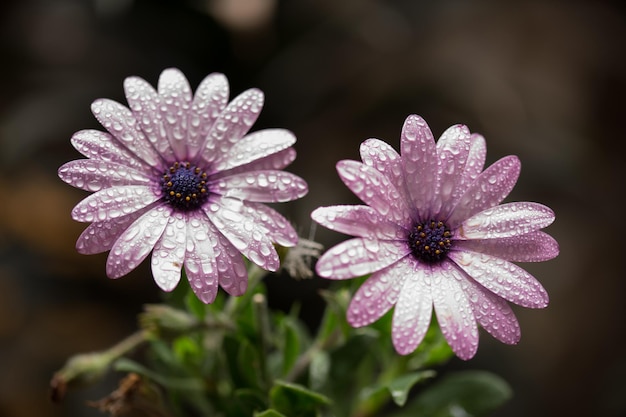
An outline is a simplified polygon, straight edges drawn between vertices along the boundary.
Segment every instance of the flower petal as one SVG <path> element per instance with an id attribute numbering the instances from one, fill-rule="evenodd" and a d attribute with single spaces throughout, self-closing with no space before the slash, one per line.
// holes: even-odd
<path id="1" fill-rule="evenodd" d="M 276 211 L 269 207 L 261 203 L 245 202 L 246 213 L 251 218 L 266 229 L 268 237 L 271 241 L 276 243 L 284 247 L 292 247 L 296 245 L 298 241 L 298 237 L 297 233 L 289 221 Z"/>
<path id="2" fill-rule="evenodd" d="M 203 147 L 206 141 L 206 137 L 220 114 L 225 108 L 227 104 L 229 95 L 229 86 L 227 78 L 222 74 L 214 73 L 209 75 L 201 82 L 196 91 L 193 100 L 188 116 L 188 136 L 187 145 L 189 158 L 194 159 Z"/>
<path id="3" fill-rule="evenodd" d="M 109 219 L 118 218 L 138 210 L 160 199 L 160 196 L 156 195 L 152 188 L 145 186 L 130 185 L 104 189 L 88 196 L 76 205 L 72 211 L 72 218 L 77 221 L 82 222 L 86 222 L 103 221 Z"/>
<path id="4" fill-rule="evenodd" d="M 227 197 L 256 202 L 281 202 L 290 201 L 303 197 L 308 191 L 308 187 L 305 181 L 301 178 L 291 173 L 277 170 L 265 170 L 234 174 L 227 177 L 224 177 L 209 183 L 210 191 L 225 197 Z"/>
<path id="5" fill-rule="evenodd" d="M 466 220 L 459 229 L 459 237 L 467 239 L 482 239 L 503 238 L 513 236 L 517 236 L 536 231 L 545 227 L 552 223 L 555 218 L 554 212 L 549 208 L 538 203 L 526 202 L 512 202 L 514 203 L 503 204 L 483 211 Z"/>
<path id="6" fill-rule="evenodd" d="M 158 86 L 158 92 L 160 99 L 160 110 L 162 118 L 163 127 L 167 133 L 167 137 L 177 159 L 182 160 L 187 159 L 187 150 L 186 145 L 188 125 L 187 115 L 191 107 L 192 97 L 192 92 L 186 77 L 177 69 L 171 68 L 163 71 L 159 77 Z"/>
<path id="7" fill-rule="evenodd" d="M 240 166 L 276 153 L 288 148 L 296 142 L 296 139 L 292 132 L 285 129 L 265 129 L 249 134 L 236 143 L 225 153 L 217 156 L 212 165 L 212 169 L 216 171 L 224 171 L 235 167 Z"/>
<path id="8" fill-rule="evenodd" d="M 228 239 L 211 224 L 209 225 L 214 231 L 218 239 L 219 244 L 215 247 L 215 255 L 217 267 L 219 275 L 219 284 L 227 293 L 233 296 L 239 296 L 244 294 L 247 288 L 248 282 L 248 276 L 243 257 L 239 251 L 228 240 Z"/>
<path id="9" fill-rule="evenodd" d="M 471 183 L 473 181 L 478 177 L 483 170 L 486 158 L 486 142 L 483 136 L 479 134 L 473 133 L 470 137 L 470 149 L 463 172 L 463 177 L 459 184 L 464 186 L 464 188 L 458 191 L 462 194 Z"/>
<path id="10" fill-rule="evenodd" d="M 221 114 L 209 132 L 206 143 L 201 153 L 204 160 L 209 163 L 213 162 L 219 154 L 227 152 L 233 144 L 239 141 L 247 133 L 258 117 L 262 109 L 264 98 L 262 91 L 255 89 L 249 89 L 242 93 L 230 102 Z"/>
<path id="11" fill-rule="evenodd" d="M 92 111 L 94 115 L 103 126 L 124 146 L 140 159 L 144 161 L 149 165 L 155 167 L 161 163 L 161 158 L 141 130 L 139 124 L 129 109 L 121 104 L 109 99 L 98 99 L 91 104 Z"/>
<path id="12" fill-rule="evenodd" d="M 348 160 L 344 160 L 337 163 L 337 170 L 342 180 L 350 190 L 364 202 L 370 206 L 384 217 L 388 218 L 400 225 L 408 228 L 411 221 L 411 217 L 408 207 L 395 187 L 386 176 L 382 174 L 375 169 L 360 162 Z"/>
<path id="13" fill-rule="evenodd" d="M 406 119 L 402 129 L 401 140 L 401 152 L 406 184 L 411 200 L 411 205 L 419 214 L 421 220 L 429 220 L 432 214 L 432 207 L 438 187 L 438 179 L 439 161 L 437 157 L 435 141 L 431 131 L 426 122 L 420 116 L 412 115 Z"/>
<path id="14" fill-rule="evenodd" d="M 452 228 L 455 228 L 468 218 L 479 212 L 497 205 L 510 193 L 518 179 L 521 165 L 519 159 L 515 156 L 508 156 L 497 161 L 480 174 L 476 179 L 467 189 L 456 205 L 446 223 Z"/>
<path id="15" fill-rule="evenodd" d="M 372 274 L 361 286 L 354 295 L 347 310 L 347 320 L 350 325 L 354 327 L 360 327 L 368 325 L 376 321 L 392 308 L 397 301 L 405 280 L 413 271 L 407 272 L 407 268 L 403 267 L 405 257 L 398 262 Z"/>
<path id="16" fill-rule="evenodd" d="M 216 262 L 215 249 L 218 245 L 218 237 L 213 232 L 213 228 L 209 227 L 209 222 L 204 213 L 198 211 L 188 212 L 187 231 L 187 237 L 185 257 L 185 269 L 190 286 L 198 298 L 203 302 L 207 304 L 213 302 L 217 294 L 219 279 L 219 273 Z"/>
<path id="17" fill-rule="evenodd" d="M 410 252 L 408 245 L 402 241 L 382 241 L 374 239 L 359 238 L 355 238 L 343 242 L 331 248 L 317 261 L 316 270 L 319 275 L 326 278 L 335 279 L 344 279 L 361 276 L 380 270 L 398 261 Z"/>
<path id="18" fill-rule="evenodd" d="M 399 298 L 394 310 L 392 322 L 392 342 L 397 352 L 402 355 L 412 353 L 422 341 L 428 329 L 431 320 L 433 303 L 431 287 L 432 272 L 430 266 L 418 263 L 411 257 L 407 257 L 396 265 L 403 270 L 397 272 L 406 276 Z"/>
<path id="19" fill-rule="evenodd" d="M 152 273 L 155 281 L 161 289 L 168 292 L 173 290 L 177 285 L 180 280 L 181 274 L 181 269 L 185 259 L 187 236 L 187 221 L 184 213 L 178 212 L 173 212 L 170 217 L 161 238 L 157 242 L 152 253 L 151 263 Z"/>
<path id="20" fill-rule="evenodd" d="M 108 133 L 96 130 L 82 130 L 72 135 L 71 142 L 75 149 L 85 156 L 91 159 L 117 163 L 143 171 L 150 167 L 139 159 L 126 148 L 119 143 L 113 136 Z"/>
<path id="21" fill-rule="evenodd" d="M 111 278 L 118 278 L 127 274 L 134 269 L 145 259 L 161 236 L 167 224 L 172 211 L 170 207 L 166 205 L 160 205 L 142 215 L 125 230 L 116 241 L 111 249 L 107 261 L 106 269 L 107 275 Z"/>
<path id="22" fill-rule="evenodd" d="M 555 258 L 559 253 L 559 246 L 555 239 L 546 233 L 539 231 L 510 237 L 492 239 L 464 240 L 460 240 L 454 241 L 452 250 L 469 251 L 482 253 L 514 262 L 537 262 L 544 261 Z"/>
<path id="23" fill-rule="evenodd" d="M 152 178 L 141 172 L 124 165 L 100 160 L 82 159 L 68 162 L 59 168 L 58 174 L 61 179 L 74 187 L 93 192 L 106 188 L 115 186 L 132 185 L 149 185 Z"/>
<path id="24" fill-rule="evenodd" d="M 533 276 L 518 266 L 502 259 L 479 253 L 455 251 L 451 251 L 448 255 L 461 269 L 480 284 L 497 295 L 513 303 L 530 308 L 542 308 L 548 305 L 549 298 L 547 292 Z"/>
<path id="25" fill-rule="evenodd" d="M 203 206 L 204 211 L 211 221 L 224 236 L 229 240 L 231 244 L 251 261 L 264 269 L 271 271 L 275 271 L 279 268 L 280 264 L 279 258 L 275 249 L 268 237 L 267 230 L 264 226 L 255 222 L 255 219 L 247 215 L 245 206 L 239 201 L 227 198 L 216 198 L 211 202 Z"/>
<path id="26" fill-rule="evenodd" d="M 95 254 L 105 252 L 111 249 L 113 245 L 120 235 L 137 219 L 153 207 L 146 207 L 130 214 L 119 218 L 104 220 L 105 221 L 91 223 L 82 233 L 79 237 L 76 243 L 76 248 L 79 253 L 84 254 Z"/>
<path id="27" fill-rule="evenodd" d="M 386 176 L 389 180 L 396 188 L 401 195 L 404 201 L 409 201 L 404 178 L 402 160 L 399 154 L 388 144 L 378 139 L 372 138 L 363 142 L 360 147 L 360 155 L 363 163 L 374 168 L 382 174 Z"/>
<path id="28" fill-rule="evenodd" d="M 475 354 L 478 347 L 478 331 L 475 318 L 470 304 L 459 281 L 458 272 L 450 262 L 444 261 L 437 267 L 433 274 L 431 289 L 435 311 L 440 328 L 446 340 L 456 355 L 463 360 L 470 360 Z"/>
<path id="29" fill-rule="evenodd" d="M 439 172 L 439 189 L 436 195 L 437 201 L 432 205 L 433 211 L 445 216 L 453 209 L 455 200 L 460 197 L 459 184 L 462 180 L 468 155 L 470 151 L 471 142 L 469 129 L 463 125 L 454 125 L 447 129 L 442 135 L 437 144 L 437 155 L 440 161 L 439 165 L 441 168 Z"/>
<path id="30" fill-rule="evenodd" d="M 372 207 L 361 205 L 337 205 L 339 206 L 319 207 L 311 213 L 312 219 L 318 223 L 332 230 L 349 235 L 367 238 L 376 238 L 386 240 L 400 240 L 406 238 L 408 232 L 398 225 L 383 218 Z"/>
<path id="31" fill-rule="evenodd" d="M 517 344 L 521 336 L 521 332 L 517 318 L 507 302 L 478 283 L 462 271 L 457 269 L 456 272 L 467 298 L 471 305 L 475 318 L 480 325 L 495 338 L 500 341 L 507 344 Z"/>
<path id="32" fill-rule="evenodd" d="M 177 159 L 168 140 L 167 133 L 164 127 L 164 122 L 160 110 L 162 105 L 161 100 L 156 90 L 146 81 L 139 77 L 134 76 L 124 79 L 124 88 L 126 97 L 130 108 L 134 115 L 140 127 L 153 147 L 167 162 L 172 162 Z"/>
<path id="33" fill-rule="evenodd" d="M 217 172 L 211 175 L 211 179 L 213 180 L 233 175 L 238 173 L 271 170 L 280 170 L 286 167 L 294 161 L 296 157 L 296 151 L 292 148 L 288 148 L 274 154 L 266 156 L 260 159 L 255 160 L 243 165 L 238 166 L 225 171 Z"/>

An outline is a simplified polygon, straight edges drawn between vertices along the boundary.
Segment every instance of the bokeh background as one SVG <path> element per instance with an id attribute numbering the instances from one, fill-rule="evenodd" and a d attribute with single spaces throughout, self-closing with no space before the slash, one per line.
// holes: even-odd
<path id="1" fill-rule="evenodd" d="M 284 127 L 296 132 L 299 157 L 289 169 L 309 180 L 310 194 L 281 208 L 305 237 L 311 233 L 328 248 L 344 237 L 311 226 L 309 212 L 320 205 L 357 202 L 337 178 L 333 165 L 340 159 L 358 159 L 358 144 L 369 136 L 384 139 L 398 149 L 400 128 L 407 114 L 422 114 L 437 136 L 449 125 L 461 122 L 487 137 L 489 163 L 509 154 L 519 154 L 523 165 L 521 177 L 509 200 L 539 201 L 555 209 L 558 219 L 548 230 L 561 243 L 561 255 L 551 262 L 524 265 L 544 283 L 552 298 L 546 310 L 515 309 L 522 327 L 522 342 L 514 348 L 500 344 L 483 332 L 477 357 L 468 363 L 455 359 L 452 368 L 491 370 L 511 383 L 516 395 L 496 416 L 626 416 L 625 277 L 623 265 L 624 208 L 624 120 L 626 93 L 626 16 L 623 1 L 580 1 L 392 0 L 21 0 L 0 5 L 0 415 L 10 417 L 97 416 L 83 405 L 86 399 L 100 398 L 116 381 L 104 381 L 103 387 L 71 392 L 61 405 L 49 402 L 48 380 L 72 353 L 102 349 L 136 329 L 135 317 L 143 304 L 160 300 L 146 264 L 122 280 L 112 281 L 104 276 L 105 255 L 80 256 L 73 246 L 84 225 L 71 221 L 69 211 L 85 194 L 62 183 L 55 174 L 59 165 L 80 156 L 68 142 L 74 131 L 100 127 L 88 109 L 93 99 L 105 97 L 124 102 L 122 80 L 136 74 L 155 84 L 162 69 L 178 66 L 188 77 L 193 88 L 210 72 L 224 72 L 229 77 L 232 95 L 254 86 L 266 92 L 266 105 L 255 128 Z M 293 282 L 287 279 L 271 279 L 270 302 L 281 308 L 298 298 L 313 322 L 319 309 L 316 291 L 320 280 Z"/>

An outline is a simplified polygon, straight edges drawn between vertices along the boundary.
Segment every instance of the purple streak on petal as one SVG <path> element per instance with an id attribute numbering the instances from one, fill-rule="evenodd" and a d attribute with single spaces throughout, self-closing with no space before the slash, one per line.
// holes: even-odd
<path id="1" fill-rule="evenodd" d="M 277 170 L 266 170 L 240 173 L 209 182 L 208 186 L 211 192 L 227 197 L 256 202 L 267 202 L 265 203 L 291 201 L 302 197 L 307 193 L 308 187 L 305 181 L 301 178 L 291 173 Z"/>
<path id="2" fill-rule="evenodd" d="M 229 242 L 227 238 L 210 223 L 208 224 L 213 230 L 218 239 L 219 244 L 215 249 L 216 262 L 219 275 L 219 284 L 227 293 L 233 296 L 239 296 L 245 293 L 248 283 L 248 276 L 243 257 L 239 251 Z"/>
<path id="3" fill-rule="evenodd" d="M 382 174 L 375 169 L 360 162 L 348 160 L 344 160 L 337 163 L 337 170 L 342 180 L 350 190 L 364 202 L 370 206 L 384 217 L 389 218 L 403 227 L 408 228 L 412 221 L 408 207 L 395 187 L 386 176 Z"/>
<path id="4" fill-rule="evenodd" d="M 224 110 L 227 104 L 229 95 L 229 87 L 227 78 L 222 74 L 214 73 L 207 76 L 200 84 L 195 93 L 191 107 L 188 116 L 188 138 L 187 143 L 189 158 L 194 159 L 198 154 L 205 144 L 207 135 L 222 111 Z"/>
<path id="5" fill-rule="evenodd" d="M 124 231 L 116 241 L 111 249 L 107 261 L 106 269 L 107 275 L 111 278 L 118 278 L 127 274 L 134 269 L 145 259 L 161 236 L 168 222 L 168 219 L 171 215 L 172 209 L 166 205 L 160 205 L 142 215 Z"/>
<path id="6" fill-rule="evenodd" d="M 332 230 L 349 235 L 363 237 L 376 238 L 386 240 L 400 240 L 405 239 L 407 235 L 407 231 L 398 225 L 385 219 L 373 209 L 371 207 L 362 205 L 338 205 L 340 206 L 319 207 L 311 213 L 312 219 L 318 223 Z"/>
<path id="7" fill-rule="evenodd" d="M 88 196 L 76 205 L 72 211 L 72 218 L 77 221 L 82 222 L 90 222 L 101 221 L 121 217 L 143 208 L 160 199 L 160 196 L 156 194 L 152 187 L 131 185 L 104 189 Z"/>
<path id="8" fill-rule="evenodd" d="M 502 259 L 479 253 L 455 251 L 451 251 L 448 255 L 461 269 L 480 284 L 502 298 L 519 305 L 531 308 L 542 308 L 548 305 L 549 298 L 547 292 L 533 276 L 518 266 Z"/>
<path id="9" fill-rule="evenodd" d="M 479 324 L 496 339 L 507 344 L 516 344 L 520 341 L 521 333 L 520 328 L 517 320 L 511 308 L 505 300 L 490 291 L 481 285 L 455 266 L 455 270 L 460 283 L 472 307 L 474 316 Z"/>
<path id="10" fill-rule="evenodd" d="M 71 142 L 75 149 L 85 156 L 91 159 L 121 164 L 141 171 L 150 170 L 149 166 L 139 159 L 126 148 L 119 143 L 113 136 L 108 133 L 96 130 L 82 130 L 72 135 Z"/>
<path id="11" fill-rule="evenodd" d="M 536 231 L 545 227 L 552 223 L 555 217 L 553 211 L 549 208 L 538 203 L 526 202 L 514 202 L 496 206 L 485 210 L 464 221 L 459 230 L 458 237 L 466 239 L 484 239 L 501 238 L 520 235 Z"/>
<path id="12" fill-rule="evenodd" d="M 160 166 L 162 162 L 161 157 L 152 146 L 142 131 L 138 122 L 128 108 L 112 100 L 106 99 L 99 99 L 94 101 L 91 107 L 94 115 L 98 120 L 122 145 L 129 149 L 132 153 L 152 167 Z"/>
<path id="13" fill-rule="evenodd" d="M 219 245 L 218 236 L 214 233 L 214 229 L 210 227 L 209 222 L 204 213 L 200 211 L 192 211 L 187 214 L 188 218 L 187 225 L 187 238 L 185 258 L 185 269 L 191 288 L 199 299 L 206 304 L 213 302 L 217 294 L 219 279 L 219 273 L 216 260 L 215 252 Z"/>
<path id="14" fill-rule="evenodd" d="M 478 347 L 478 331 L 475 318 L 469 301 L 459 281 L 461 279 L 457 270 L 449 261 L 444 261 L 438 266 L 434 268 L 431 288 L 436 316 L 442 332 L 448 343 L 456 355 L 463 360 L 470 360 L 475 354 Z"/>
<path id="15" fill-rule="evenodd" d="M 396 265 L 403 269 L 399 273 L 406 276 L 399 298 L 394 310 L 392 322 L 392 342 L 397 352 L 402 355 L 412 353 L 422 341 L 428 329 L 431 320 L 433 301 L 431 291 L 432 272 L 430 266 L 418 263 L 411 257 L 407 257 Z"/>
<path id="16" fill-rule="evenodd" d="M 58 174 L 61 179 L 72 186 L 88 191 L 95 192 L 105 188 L 116 186 L 131 185 L 149 185 L 152 179 L 144 173 L 120 164 L 108 162 L 100 160 L 83 159 L 68 162 L 59 168 Z"/>
<path id="17" fill-rule="evenodd" d="M 231 169 L 215 173 L 211 175 L 211 180 L 227 177 L 238 173 L 271 170 L 281 170 L 286 167 L 294 161 L 296 157 L 296 151 L 292 148 L 288 148 L 273 154 L 240 166 L 235 167 Z"/>
<path id="18" fill-rule="evenodd" d="M 437 155 L 440 160 L 439 183 L 439 189 L 436 195 L 436 201 L 433 205 L 433 212 L 437 212 L 446 217 L 449 212 L 453 209 L 455 200 L 459 198 L 461 194 L 459 185 L 462 181 L 471 144 L 469 129 L 463 125 L 455 125 L 445 130 L 437 144 Z"/>
<path id="19" fill-rule="evenodd" d="M 238 142 L 247 133 L 258 117 L 262 109 L 264 98 L 263 93 L 257 89 L 249 89 L 242 93 L 230 102 L 215 122 L 209 133 L 201 155 L 206 162 L 211 163 L 220 155 L 228 151 L 234 143 Z"/>
<path id="20" fill-rule="evenodd" d="M 246 214 L 256 222 L 264 227 L 267 231 L 268 236 L 270 240 L 284 247 L 292 247 L 296 245 L 298 241 L 298 237 L 297 233 L 289 221 L 279 213 L 273 209 L 261 203 L 245 202 L 244 207 L 246 210 Z"/>
<path id="21" fill-rule="evenodd" d="M 274 154 L 288 148 L 296 142 L 296 138 L 290 131 L 283 129 L 266 129 L 249 134 L 236 143 L 225 153 L 217 156 L 212 165 L 212 169 L 218 171 L 222 171 L 238 167 Z"/>
<path id="22" fill-rule="evenodd" d="M 110 250 L 117 239 L 132 223 L 152 207 L 147 207 L 123 217 L 92 223 L 85 229 L 79 237 L 76 243 L 76 248 L 79 253 L 87 255 L 101 253 Z"/>
<path id="23" fill-rule="evenodd" d="M 210 202 L 202 207 L 211 221 L 224 236 L 229 240 L 231 244 L 251 261 L 264 269 L 271 271 L 276 271 L 280 265 L 280 261 L 275 249 L 268 236 L 267 229 L 262 225 L 255 222 L 255 219 L 247 215 L 245 207 L 242 202 L 233 199 L 216 197 Z"/>
<path id="24" fill-rule="evenodd" d="M 361 276 L 380 270 L 398 261 L 411 252 L 405 241 L 382 241 L 374 239 L 360 238 L 355 238 L 343 242 L 331 248 L 317 261 L 316 270 L 319 275 L 326 278 L 335 279 L 344 279 Z"/>
<path id="25" fill-rule="evenodd" d="M 432 207 L 438 187 L 439 160 L 437 156 L 434 138 L 430 129 L 424 120 L 416 115 L 411 115 L 406 120 L 402 128 L 401 141 L 401 153 L 405 176 L 406 185 L 410 196 L 412 208 L 417 211 L 421 220 L 428 220 L 432 214 Z"/>
<path id="26" fill-rule="evenodd" d="M 191 107 L 192 99 L 192 92 L 186 77 L 177 69 L 170 68 L 163 71 L 159 77 L 158 86 L 158 92 L 160 99 L 160 109 L 163 125 L 167 133 L 167 137 L 177 159 L 182 160 L 187 159 L 187 149 L 186 145 L 188 125 L 187 115 Z"/>
<path id="27" fill-rule="evenodd" d="M 537 231 L 521 235 L 503 238 L 471 240 L 460 240 L 454 241 L 452 250 L 479 252 L 514 262 L 537 262 L 544 261 L 555 258 L 559 253 L 559 248 L 558 244 L 554 238 L 543 232 Z"/>
<path id="28" fill-rule="evenodd" d="M 404 201 L 409 201 L 408 193 L 406 189 L 403 171 L 402 160 L 399 154 L 388 144 L 378 139 L 372 138 L 363 142 L 360 147 L 360 155 L 363 163 L 374 168 L 381 173 L 386 176 L 389 180 L 396 188 L 401 195 Z"/>
<path id="29" fill-rule="evenodd" d="M 467 189 L 456 205 L 447 221 L 448 226 L 453 229 L 457 227 L 468 218 L 479 212 L 497 205 L 508 195 L 513 188 L 518 178 L 521 166 L 519 159 L 515 156 L 508 156 L 497 161 L 480 174 L 476 179 Z"/>
<path id="30" fill-rule="evenodd" d="M 152 252 L 151 265 L 153 277 L 158 286 L 163 290 L 168 292 L 173 290 L 180 280 L 181 274 L 181 269 L 185 259 L 187 236 L 187 220 L 185 214 L 181 212 L 172 212 L 161 238 L 157 242 Z"/>
<path id="31" fill-rule="evenodd" d="M 129 106 L 135 117 L 140 128 L 156 151 L 168 162 L 172 163 L 176 158 L 167 138 L 167 133 L 164 127 L 164 122 L 160 110 L 162 104 L 157 92 L 148 82 L 141 78 L 133 76 L 125 79 L 124 84 L 125 93 Z"/>
<path id="32" fill-rule="evenodd" d="M 403 266 L 405 257 L 398 262 L 372 274 L 355 293 L 349 305 L 347 312 L 347 320 L 350 325 L 354 327 L 360 327 L 368 325 L 376 321 L 392 308 L 397 301 L 405 280 L 410 275 L 414 273 L 411 269 L 407 275 L 407 270 Z"/>

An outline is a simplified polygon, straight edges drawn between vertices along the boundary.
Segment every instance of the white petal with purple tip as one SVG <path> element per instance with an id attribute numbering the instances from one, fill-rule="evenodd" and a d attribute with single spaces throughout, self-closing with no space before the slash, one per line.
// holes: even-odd
<path id="1" fill-rule="evenodd" d="M 513 188 L 519 176 L 521 165 L 519 159 L 515 156 L 508 156 L 497 161 L 480 174 L 471 184 L 459 200 L 456 206 L 453 210 L 447 222 L 451 228 L 455 228 L 466 219 L 481 211 L 495 206 L 501 202 L 510 192 Z"/>
<path id="2" fill-rule="evenodd" d="M 172 209 L 165 205 L 161 205 L 148 211 L 140 217 L 123 232 L 114 244 L 108 257 L 106 267 L 107 275 L 111 278 L 118 278 L 127 274 L 134 269 L 145 259 L 161 236 L 168 222 Z"/>
<path id="3" fill-rule="evenodd" d="M 151 260 L 151 266 L 154 279 L 158 286 L 163 290 L 168 292 L 173 290 L 179 282 L 181 275 L 181 269 L 185 259 L 187 233 L 187 229 L 186 225 L 187 221 L 185 214 L 180 212 L 173 212 L 160 239 L 159 239 L 154 247 Z"/>
<path id="4" fill-rule="evenodd" d="M 132 111 L 141 129 L 145 134 L 148 140 L 157 152 L 168 162 L 173 162 L 176 158 L 168 140 L 167 133 L 164 127 L 164 121 L 161 112 L 161 100 L 156 90 L 146 81 L 138 77 L 127 77 L 124 82 L 124 88 L 127 100 Z"/>
<path id="5" fill-rule="evenodd" d="M 394 310 L 392 322 L 392 341 L 397 352 L 402 355 L 412 353 L 422 341 L 428 329 L 431 320 L 433 304 L 431 291 L 432 281 L 432 272 L 430 266 L 421 264 L 407 256 L 404 262 L 399 262 L 396 266 L 402 268 L 402 272 L 406 277 L 400 293 L 399 298 Z"/>
<path id="6" fill-rule="evenodd" d="M 544 228 L 553 222 L 555 217 L 553 211 L 547 207 L 538 203 L 526 202 L 514 202 L 497 206 L 483 211 L 464 221 L 459 230 L 458 236 L 465 239 L 485 239 L 502 238 L 526 234 Z"/>
<path id="7" fill-rule="evenodd" d="M 160 199 L 159 195 L 155 193 L 152 187 L 144 186 L 130 185 L 104 189 L 88 196 L 76 205 L 72 211 L 72 218 L 77 221 L 84 222 L 104 221 L 105 220 L 121 217 L 143 208 Z"/>
<path id="8" fill-rule="evenodd" d="M 502 259 L 483 254 L 470 252 L 451 251 L 448 256 L 466 273 L 480 284 L 497 295 L 513 303 L 530 308 L 545 308 L 548 304 L 549 298 L 547 292 L 533 276 L 518 266 Z"/>
<path id="9" fill-rule="evenodd" d="M 411 222 L 411 214 L 408 207 L 395 186 L 391 183 L 387 177 L 371 167 L 356 161 L 344 160 L 337 163 L 337 170 L 342 180 L 350 190 L 364 202 L 377 211 L 380 215 L 391 219 L 401 226 L 408 227 Z"/>
<path id="10" fill-rule="evenodd" d="M 188 125 L 187 115 L 191 107 L 192 97 L 191 89 L 185 76 L 179 70 L 171 68 L 162 72 L 159 78 L 158 85 L 158 92 L 160 100 L 160 110 L 163 126 L 167 134 L 167 138 L 172 149 L 178 160 L 184 160 L 187 156 L 187 149 L 186 145 Z"/>
<path id="11" fill-rule="evenodd" d="M 217 238 L 208 224 L 203 213 L 195 211 L 188 214 L 186 247 L 185 258 L 185 269 L 190 286 L 198 298 L 205 303 L 212 303 L 217 295 L 219 279 L 219 273 L 214 254 L 216 249 L 219 244 Z"/>
<path id="12" fill-rule="evenodd" d="M 74 187 L 93 192 L 96 192 L 104 188 L 127 185 L 147 185 L 151 184 L 152 179 L 144 173 L 120 164 L 99 160 L 83 159 L 68 162 L 59 168 L 58 174 L 61 179 Z"/>
<path id="13" fill-rule="evenodd" d="M 278 255 L 274 247 L 267 234 L 267 230 L 261 225 L 255 222 L 255 219 L 247 216 L 246 211 L 242 203 L 232 199 L 222 198 L 213 201 L 203 206 L 204 211 L 214 225 L 220 230 L 233 246 L 243 254 L 251 261 L 264 269 L 272 271 L 276 271 L 279 266 L 279 260 Z"/>
<path id="14" fill-rule="evenodd" d="M 225 197 L 233 198 L 257 202 L 281 202 L 290 201 L 304 196 L 308 190 L 306 182 L 299 177 L 289 172 L 268 170 L 234 174 L 230 176 L 221 178 L 214 182 L 209 183 L 210 191 Z"/>
<path id="15" fill-rule="evenodd" d="M 106 99 L 98 99 L 92 103 L 92 111 L 94 115 L 103 126 L 124 146 L 140 159 L 149 165 L 155 167 L 159 165 L 162 161 L 159 155 L 149 142 L 131 111 L 126 107 L 112 100 Z"/>
<path id="16" fill-rule="evenodd" d="M 225 153 L 230 149 L 232 145 L 238 141 L 247 133 L 258 117 L 262 109 L 264 98 L 263 93 L 257 89 L 249 89 L 238 96 L 230 102 L 215 122 L 208 134 L 206 142 L 201 152 L 202 157 L 205 161 L 210 163 L 214 161 L 218 155 Z"/>
<path id="17" fill-rule="evenodd" d="M 400 261 L 372 274 L 355 293 L 349 305 L 347 312 L 347 320 L 350 325 L 354 327 L 360 327 L 368 325 L 376 321 L 392 308 L 397 301 L 405 279 L 410 275 L 402 266 L 403 260 Z"/>
<path id="18" fill-rule="evenodd" d="M 407 189 L 411 199 L 410 205 L 420 216 L 420 220 L 430 219 L 431 215 L 431 209 L 438 186 L 438 177 L 439 161 L 437 157 L 435 141 L 430 129 L 424 120 L 416 115 L 411 115 L 406 120 L 402 128 L 401 143 L 401 153 Z"/>
<path id="19" fill-rule="evenodd" d="M 435 312 L 442 332 L 451 348 L 458 357 L 465 360 L 471 359 L 475 355 L 478 345 L 478 330 L 472 308 L 459 281 L 458 272 L 450 262 L 444 261 L 437 267 L 437 271 L 433 275 L 431 288 Z"/>
<path id="20" fill-rule="evenodd" d="M 410 251 L 406 242 L 400 241 L 381 241 L 376 239 L 360 238 L 355 238 L 343 242 L 331 248 L 317 261 L 316 270 L 319 275 L 326 278 L 335 279 L 344 279 L 361 276 L 380 270 L 408 255 Z"/>

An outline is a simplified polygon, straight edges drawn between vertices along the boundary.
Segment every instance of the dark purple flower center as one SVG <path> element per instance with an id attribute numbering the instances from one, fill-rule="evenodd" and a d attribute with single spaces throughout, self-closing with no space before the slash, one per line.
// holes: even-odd
<path id="1" fill-rule="evenodd" d="M 444 259 L 451 248 L 452 244 L 451 239 L 453 235 L 445 223 L 441 221 L 430 220 L 422 223 L 416 223 L 411 230 L 408 236 L 408 243 L 413 255 L 419 260 L 428 263 L 436 263 Z"/>
<path id="2" fill-rule="evenodd" d="M 161 179 L 161 188 L 163 192 L 163 197 L 170 205 L 179 210 L 186 211 L 195 209 L 201 205 L 206 199 L 208 195 L 206 184 L 207 174 L 200 168 L 188 162 L 175 162 L 169 169 L 165 171 Z"/>

